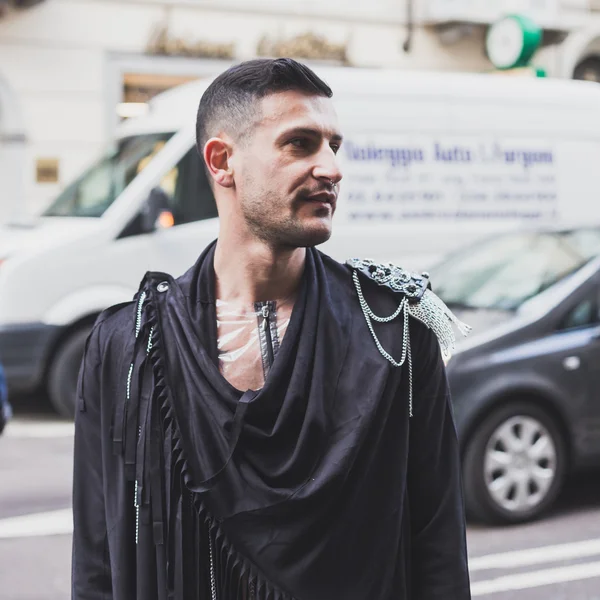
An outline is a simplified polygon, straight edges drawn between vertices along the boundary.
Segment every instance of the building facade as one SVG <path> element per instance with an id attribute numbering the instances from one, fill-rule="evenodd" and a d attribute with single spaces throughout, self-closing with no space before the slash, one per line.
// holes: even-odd
<path id="1" fill-rule="evenodd" d="M 544 29 L 543 44 L 533 60 L 551 76 L 600 80 L 600 0 L 369 0 L 221 0 L 42 0 L 30 8 L 8 7 L 10 0 L 0 0 L 0 99 L 0 221 L 38 212 L 110 142 L 119 120 L 136 112 L 153 94 L 191 79 L 211 76 L 234 62 L 259 56 L 292 55 L 311 62 L 363 67 L 488 72 L 494 70 L 485 53 L 485 37 L 489 25 L 507 13 L 516 12 L 530 16 Z"/>

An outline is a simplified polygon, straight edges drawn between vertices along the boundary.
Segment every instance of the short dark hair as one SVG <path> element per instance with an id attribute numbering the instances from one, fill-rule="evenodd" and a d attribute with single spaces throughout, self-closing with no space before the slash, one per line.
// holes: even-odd
<path id="1" fill-rule="evenodd" d="M 269 95 L 292 90 L 329 98 L 333 96 L 332 89 L 307 66 L 289 58 L 259 59 L 244 62 L 230 68 L 216 78 L 204 92 L 199 105 L 196 124 L 196 145 L 201 157 L 206 143 L 218 128 L 226 126 L 231 132 L 240 133 L 255 121 L 259 109 L 257 101 Z"/>

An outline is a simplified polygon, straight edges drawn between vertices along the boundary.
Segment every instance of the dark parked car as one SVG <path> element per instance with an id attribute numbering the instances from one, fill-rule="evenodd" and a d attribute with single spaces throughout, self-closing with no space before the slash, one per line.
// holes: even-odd
<path id="1" fill-rule="evenodd" d="M 474 519 L 489 522 L 521 522 L 537 517 L 555 501 L 568 472 L 588 466 L 600 466 L 600 228 L 581 228 L 572 230 L 517 233 L 489 239 L 455 254 L 432 270 L 431 277 L 435 290 L 460 318 L 473 326 L 473 332 L 448 362 L 448 374 L 463 457 L 463 480 L 468 514 Z"/>
<path id="2" fill-rule="evenodd" d="M 1 362 L 0 365 L 0 432 L 1 434 L 10 419 L 12 415 L 12 410 L 10 405 L 8 401 L 8 391 L 4 372 Z"/>

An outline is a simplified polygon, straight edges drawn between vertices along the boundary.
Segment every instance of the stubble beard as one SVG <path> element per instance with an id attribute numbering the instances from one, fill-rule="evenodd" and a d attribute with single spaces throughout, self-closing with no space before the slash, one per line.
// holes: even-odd
<path id="1" fill-rule="evenodd" d="M 242 212 L 246 223 L 251 233 L 258 239 L 275 249 L 291 249 L 311 247 L 327 242 L 331 235 L 331 230 L 315 230 L 303 226 L 299 219 L 294 217 L 296 207 L 302 200 L 296 199 L 292 205 L 291 210 L 285 201 L 273 193 L 263 192 L 259 196 L 247 199 L 241 203 Z M 278 218 L 277 214 L 287 213 L 285 217 Z"/>

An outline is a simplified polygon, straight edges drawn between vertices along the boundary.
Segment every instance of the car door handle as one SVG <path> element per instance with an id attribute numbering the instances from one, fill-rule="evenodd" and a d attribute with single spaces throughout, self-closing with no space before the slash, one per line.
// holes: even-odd
<path id="1" fill-rule="evenodd" d="M 580 357 L 575 355 L 564 358 L 562 363 L 565 370 L 570 371 L 575 371 L 579 369 L 581 365 L 581 361 Z"/>

